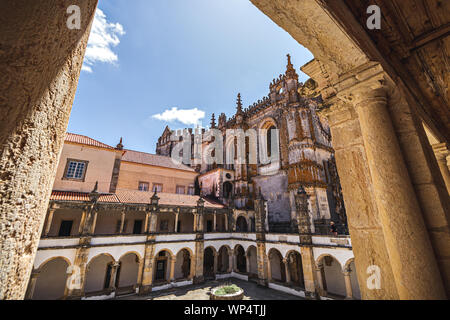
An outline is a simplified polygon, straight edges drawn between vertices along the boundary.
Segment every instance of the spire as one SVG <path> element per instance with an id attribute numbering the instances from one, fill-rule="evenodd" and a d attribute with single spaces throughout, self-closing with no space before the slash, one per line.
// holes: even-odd
<path id="1" fill-rule="evenodd" d="M 123 146 L 124 147 L 122 143 L 123 142 L 123 138 L 121 136 L 119 144 L 117 144 L 116 149 L 119 150 L 123 150 Z"/>
<path id="2" fill-rule="evenodd" d="M 216 128 L 215 114 L 213 112 L 211 120 L 211 128 Z"/>
<path id="3" fill-rule="evenodd" d="M 243 114 L 242 108 L 242 104 L 241 95 L 242 94 L 238 93 L 237 100 L 237 110 L 236 114 Z"/>
<path id="4" fill-rule="evenodd" d="M 291 61 L 291 57 L 290 54 L 287 54 L 288 62 L 287 66 L 286 75 L 287 79 L 294 79 L 298 80 L 298 74 L 297 74 L 293 65 Z"/>

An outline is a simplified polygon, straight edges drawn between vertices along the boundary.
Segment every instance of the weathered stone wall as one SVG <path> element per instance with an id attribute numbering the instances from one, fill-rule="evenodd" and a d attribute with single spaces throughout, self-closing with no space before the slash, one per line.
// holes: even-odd
<path id="1" fill-rule="evenodd" d="M 73 1 L 48 0 L 36 1 L 18 0 L 13 2 L 4 0 L 0 4 L 0 42 L 2 46 L 0 53 L 0 110 L 0 143 L 1 147 L 0 174 L 0 299 L 20 299 L 24 297 L 39 239 L 58 162 L 82 64 L 91 24 L 98 0 L 88 0 L 77 3 L 81 10 L 82 21 L 80 30 L 69 30 L 66 23 L 69 16 L 66 11 Z"/>

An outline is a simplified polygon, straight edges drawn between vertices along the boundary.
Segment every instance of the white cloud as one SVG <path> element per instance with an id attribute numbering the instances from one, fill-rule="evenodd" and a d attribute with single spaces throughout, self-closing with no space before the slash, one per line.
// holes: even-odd
<path id="1" fill-rule="evenodd" d="M 84 63 L 82 70 L 89 73 L 92 73 L 94 64 L 98 62 L 114 64 L 118 62 L 118 57 L 116 53 L 113 52 L 113 48 L 120 44 L 119 36 L 123 36 L 125 32 L 122 25 L 118 23 L 110 23 L 102 10 L 98 8 L 96 12 L 91 32 L 86 51 Z"/>
<path id="2" fill-rule="evenodd" d="M 200 120 L 205 117 L 205 112 L 197 108 L 189 109 L 178 109 L 176 106 L 171 109 L 167 109 L 162 113 L 154 115 L 151 117 L 159 120 L 169 122 L 178 121 L 186 125 L 195 125 L 200 124 Z"/>

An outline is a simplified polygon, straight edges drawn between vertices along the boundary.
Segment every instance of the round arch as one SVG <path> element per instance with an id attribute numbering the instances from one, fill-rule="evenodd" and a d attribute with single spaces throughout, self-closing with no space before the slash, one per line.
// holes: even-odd
<path id="1" fill-rule="evenodd" d="M 67 279 L 69 275 L 67 273 L 70 263 L 66 257 L 53 257 L 42 263 L 37 271 L 39 272 L 32 298 L 34 300 L 53 300 L 62 299 L 65 294 Z"/>
<path id="2" fill-rule="evenodd" d="M 234 251 L 236 262 L 236 267 L 238 272 L 241 273 L 247 273 L 247 263 L 246 254 L 245 250 L 242 245 L 238 244 L 237 244 L 234 249 Z"/>
<path id="3" fill-rule="evenodd" d="M 121 256 L 119 260 L 119 265 L 116 278 L 117 283 L 117 287 L 123 290 L 125 289 L 129 291 L 133 291 L 137 285 L 139 272 L 139 268 L 141 260 L 139 254 L 133 251 L 131 251 Z"/>
<path id="4" fill-rule="evenodd" d="M 286 282 L 286 278 L 285 269 L 283 261 L 283 257 L 281 253 L 278 249 L 274 248 L 271 248 L 268 253 L 268 257 L 270 270 L 270 279 L 273 281 L 284 282 L 282 283 Z"/>
<path id="5" fill-rule="evenodd" d="M 316 264 L 319 268 L 323 268 L 323 275 L 322 282 L 324 286 L 325 291 L 330 294 L 342 297 L 346 297 L 346 290 L 344 276 L 342 266 L 336 258 L 330 254 L 324 254 L 318 257 Z"/>
<path id="6" fill-rule="evenodd" d="M 257 278 L 258 276 L 257 254 L 257 249 L 254 245 L 250 245 L 247 249 L 246 254 L 248 263 L 249 263 L 248 269 L 249 277 L 252 278 Z"/>
<path id="7" fill-rule="evenodd" d="M 85 293 L 98 292 L 110 288 L 111 275 L 112 269 L 112 264 L 116 262 L 113 256 L 108 253 L 101 253 L 91 258 L 86 268 L 85 289 Z"/>
<path id="8" fill-rule="evenodd" d="M 248 232 L 248 227 L 249 225 L 247 219 L 244 215 L 239 215 L 236 220 L 236 232 Z"/>

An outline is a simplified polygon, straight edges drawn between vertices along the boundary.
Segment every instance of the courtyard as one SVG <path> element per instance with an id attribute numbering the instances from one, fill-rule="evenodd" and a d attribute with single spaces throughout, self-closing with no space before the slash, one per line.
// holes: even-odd
<path id="1" fill-rule="evenodd" d="M 115 300 L 209 300 L 209 293 L 211 289 L 224 284 L 235 284 L 244 290 L 245 295 L 243 300 L 304 300 L 300 297 L 278 291 L 268 288 L 259 286 L 253 282 L 249 282 L 237 279 L 227 279 L 225 280 L 216 280 L 197 285 L 193 285 L 181 288 L 175 288 L 154 292 L 148 295 L 143 296 L 133 295 L 123 296 L 115 298 Z"/>

